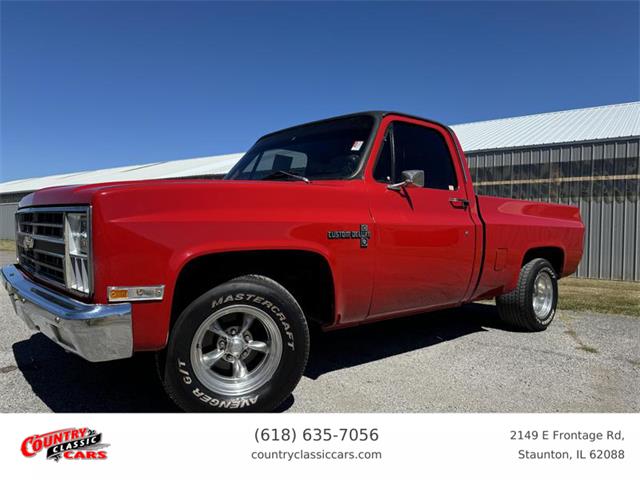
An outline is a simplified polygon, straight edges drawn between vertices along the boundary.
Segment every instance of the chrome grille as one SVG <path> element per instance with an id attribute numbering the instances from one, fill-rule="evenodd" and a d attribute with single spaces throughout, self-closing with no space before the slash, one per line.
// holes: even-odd
<path id="1" fill-rule="evenodd" d="M 37 235 L 62 240 L 64 239 L 64 225 L 63 220 L 64 216 L 63 212 L 39 211 L 30 211 L 32 212 L 18 213 L 18 218 L 19 232 L 28 234 Z"/>
<path id="2" fill-rule="evenodd" d="M 22 268 L 44 281 L 78 290 L 83 293 L 90 293 L 91 278 L 90 265 L 88 256 L 70 254 L 65 243 L 65 217 L 72 212 L 87 213 L 88 208 L 80 207 L 61 208 L 32 208 L 20 210 L 16 213 L 16 237 L 18 261 Z"/>

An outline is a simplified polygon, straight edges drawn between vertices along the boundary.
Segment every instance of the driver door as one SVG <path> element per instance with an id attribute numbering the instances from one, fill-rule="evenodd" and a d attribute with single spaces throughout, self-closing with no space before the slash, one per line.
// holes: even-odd
<path id="1" fill-rule="evenodd" d="M 375 222 L 375 274 L 374 289 L 369 318 L 399 313 L 409 313 L 447 305 L 456 305 L 464 296 L 471 278 L 475 251 L 474 225 L 469 210 L 460 165 L 455 161 L 455 147 L 448 132 L 441 126 L 422 121 L 394 120 L 391 116 L 373 173 L 374 181 L 370 183 L 369 191 L 371 212 Z M 403 187 L 397 191 L 388 188 L 389 184 L 402 181 L 402 172 L 408 170 L 423 170 L 425 175 L 424 187 L 413 186 Z"/>

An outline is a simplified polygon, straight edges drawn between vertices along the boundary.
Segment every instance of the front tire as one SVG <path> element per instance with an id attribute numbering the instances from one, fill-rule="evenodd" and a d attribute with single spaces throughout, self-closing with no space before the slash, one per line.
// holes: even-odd
<path id="1" fill-rule="evenodd" d="M 171 332 L 164 367 L 164 386 L 170 397 L 185 411 L 195 412 L 272 411 L 288 397 L 299 381 L 306 365 L 309 351 L 309 332 L 304 314 L 295 298 L 280 284 L 266 277 L 255 275 L 247 275 L 217 286 L 195 300 L 182 312 Z"/>
<path id="2" fill-rule="evenodd" d="M 538 258 L 532 260 L 523 266 L 520 272 L 517 287 L 512 291 L 497 297 L 496 302 L 499 315 L 504 322 L 521 330 L 530 331 L 544 331 L 555 317 L 558 296 L 557 275 L 551 264 L 546 259 Z"/>

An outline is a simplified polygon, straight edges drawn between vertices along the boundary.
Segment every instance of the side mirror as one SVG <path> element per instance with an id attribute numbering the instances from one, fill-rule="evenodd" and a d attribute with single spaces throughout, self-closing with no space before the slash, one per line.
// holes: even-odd
<path id="1" fill-rule="evenodd" d="M 391 184 L 386 187 L 390 190 L 399 191 L 403 188 L 408 187 L 424 187 L 425 181 L 425 175 L 423 170 L 405 170 L 401 174 L 403 181 L 395 184 Z"/>

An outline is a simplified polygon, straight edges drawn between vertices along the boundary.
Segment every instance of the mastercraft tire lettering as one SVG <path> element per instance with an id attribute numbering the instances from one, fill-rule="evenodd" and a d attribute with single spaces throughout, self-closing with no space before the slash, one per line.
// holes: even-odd
<path id="1" fill-rule="evenodd" d="M 276 408 L 294 389 L 301 377 L 307 362 L 309 347 L 309 334 L 305 317 L 297 301 L 283 286 L 268 278 L 256 275 L 248 275 L 230 281 L 211 290 L 195 300 L 181 313 L 172 330 L 164 368 L 164 385 L 170 397 L 185 411 L 270 411 Z"/>

